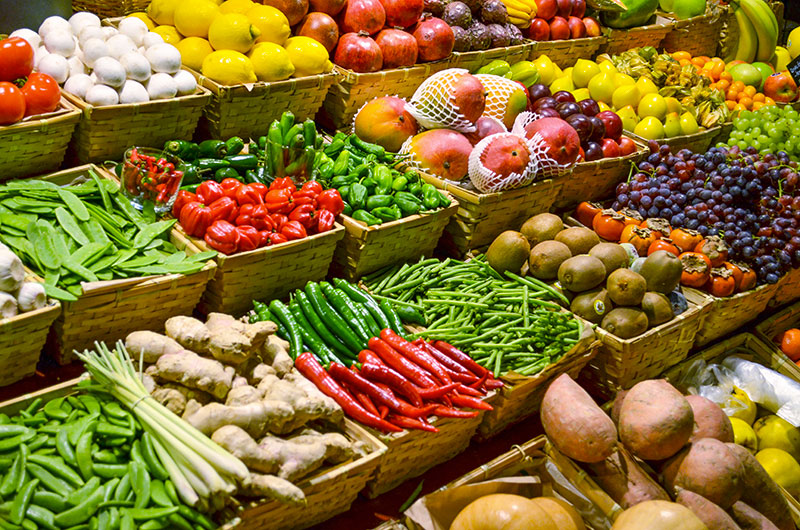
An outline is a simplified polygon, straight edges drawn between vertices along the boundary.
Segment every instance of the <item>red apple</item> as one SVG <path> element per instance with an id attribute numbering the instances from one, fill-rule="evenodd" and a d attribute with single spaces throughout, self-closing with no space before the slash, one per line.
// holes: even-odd
<path id="1" fill-rule="evenodd" d="M 572 13 L 573 5 L 573 0 L 557 0 L 557 15 L 567 19 Z"/>
<path id="2" fill-rule="evenodd" d="M 599 37 L 602 33 L 600 26 L 597 20 L 591 17 L 584 17 L 582 20 L 586 28 L 587 37 Z"/>
<path id="3" fill-rule="evenodd" d="M 538 0 L 537 3 L 537 16 L 546 20 L 549 20 L 556 15 L 558 9 L 557 0 Z"/>
<path id="4" fill-rule="evenodd" d="M 625 136 L 622 136 L 619 141 L 619 146 L 620 156 L 626 156 L 633 153 L 637 151 L 637 146 L 633 140 Z"/>
<path id="5" fill-rule="evenodd" d="M 542 18 L 537 17 L 533 19 L 527 32 L 530 39 L 536 41 L 546 41 L 550 40 L 550 27 L 547 21 Z"/>
<path id="6" fill-rule="evenodd" d="M 586 37 L 587 32 L 586 27 L 583 22 L 580 18 L 571 15 L 568 19 L 568 26 L 570 30 L 570 35 L 572 39 L 576 39 Z"/>
<path id="7" fill-rule="evenodd" d="M 586 9 L 586 5 L 585 0 L 573 0 L 573 4 L 572 9 L 571 16 L 582 18 L 584 16 Z"/>
<path id="8" fill-rule="evenodd" d="M 559 16 L 555 16 L 550 22 L 550 34 L 551 40 L 565 40 L 570 38 L 570 28 L 568 23 L 566 19 Z"/>
<path id="9" fill-rule="evenodd" d="M 773 74 L 767 77 L 762 90 L 765 96 L 771 98 L 777 102 L 782 103 L 789 103 L 798 98 L 798 87 L 788 71 Z"/>
<path id="10" fill-rule="evenodd" d="M 618 115 L 612 111 L 604 111 L 597 114 L 596 117 L 603 121 L 605 128 L 605 136 L 612 139 L 617 140 L 620 138 L 623 129 L 622 122 Z"/>
<path id="11" fill-rule="evenodd" d="M 579 155 L 580 145 L 580 138 L 574 128 L 565 121 L 559 118 L 543 118 L 532 122 L 525 127 L 526 137 L 531 138 L 538 134 L 546 146 L 548 155 L 561 165 L 570 165 L 575 163 Z"/>
<path id="12" fill-rule="evenodd" d="M 621 152 L 619 144 L 611 138 L 604 138 L 601 143 L 603 155 L 604 158 L 610 158 L 619 157 Z"/>

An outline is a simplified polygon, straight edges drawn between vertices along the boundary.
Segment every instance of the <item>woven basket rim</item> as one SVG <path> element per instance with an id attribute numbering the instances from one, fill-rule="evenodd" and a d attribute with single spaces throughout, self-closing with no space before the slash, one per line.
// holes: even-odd
<path id="1" fill-rule="evenodd" d="M 449 205 L 445 207 L 441 207 L 433 211 L 419 213 L 392 221 L 371 226 L 366 225 L 366 223 L 357 220 L 343 213 L 341 215 L 345 228 L 349 225 L 355 225 L 364 233 L 371 233 L 381 231 L 382 229 L 393 228 L 402 225 L 411 223 L 420 219 L 440 216 L 451 211 L 457 210 L 458 206 L 458 201 L 453 195 L 446 191 L 443 191 L 450 201 Z"/>
<path id="2" fill-rule="evenodd" d="M 462 197 L 466 198 L 471 202 L 477 204 L 491 198 L 504 196 L 514 192 L 520 193 L 524 190 L 528 190 L 537 185 L 550 184 L 556 180 L 552 178 L 538 180 L 527 186 L 498 192 L 486 193 L 481 193 L 476 190 L 471 190 L 460 186 L 457 182 L 444 179 L 435 175 L 425 173 L 421 173 L 423 178 L 432 180 L 436 182 L 442 187 L 438 189 L 450 192 L 457 198 Z"/>
<path id="3" fill-rule="evenodd" d="M 59 301 L 54 299 L 48 298 L 47 305 L 41 308 L 18 314 L 9 318 L 0 318 L 0 331 L 5 326 L 15 325 L 25 321 L 44 317 L 50 313 L 61 313 L 61 305 Z M 38 283 L 42 283 L 37 275 L 28 270 L 30 279 L 37 281 Z M 56 315 L 53 319 L 54 319 L 58 316 Z"/>
<path id="4" fill-rule="evenodd" d="M 664 31 L 668 32 L 674 28 L 674 21 L 660 22 L 660 23 L 656 21 L 655 23 L 626 29 L 605 27 L 603 29 L 605 35 L 609 37 L 616 34 L 618 35 L 649 32 L 657 32 Z"/>
<path id="5" fill-rule="evenodd" d="M 661 139 L 662 142 L 689 142 L 693 140 L 701 140 L 718 134 L 727 123 L 724 123 L 698 132 L 691 135 L 683 135 Z M 650 141 L 634 133 L 634 132 L 625 130 L 625 134 L 633 139 L 643 143 L 646 145 Z"/>
<path id="6" fill-rule="evenodd" d="M 682 287 L 685 289 L 703 296 L 709 299 L 709 301 L 713 303 L 721 300 L 740 299 L 751 296 L 757 293 L 762 293 L 768 290 L 773 290 L 778 288 L 779 284 L 761 284 L 752 289 L 734 294 L 727 297 L 718 297 L 695 288 L 689 287 Z"/>
<path id="7" fill-rule="evenodd" d="M 198 84 L 194 93 L 167 99 L 152 100 L 147 102 L 127 104 L 120 104 L 104 106 L 95 106 L 75 95 L 62 90 L 63 96 L 68 100 L 80 111 L 86 113 L 90 113 L 94 111 L 105 111 L 114 110 L 118 111 L 154 108 L 158 106 L 162 106 L 176 102 L 184 103 L 189 102 L 195 102 L 199 104 L 201 99 L 210 100 L 211 93 L 208 89 Z M 206 101 L 201 104 L 205 105 Z"/>
<path id="8" fill-rule="evenodd" d="M 340 82 L 355 83 L 366 83 L 373 79 L 389 77 L 405 77 L 409 75 L 430 71 L 432 67 L 447 66 L 451 58 L 447 58 L 431 62 L 419 63 L 409 66 L 397 68 L 380 70 L 381 71 L 360 73 L 343 67 L 338 65 L 334 65 L 334 70 L 340 78 Z"/>
<path id="9" fill-rule="evenodd" d="M 546 48 L 559 47 L 571 48 L 576 47 L 588 47 L 597 44 L 601 45 L 607 41 L 607 36 L 604 34 L 594 37 L 584 37 L 575 39 L 553 40 L 542 41 L 530 40 L 534 45 L 534 51 L 539 51 Z"/>
<path id="10" fill-rule="evenodd" d="M 65 122 L 73 121 L 77 122 L 80 116 L 80 110 L 67 96 L 68 94 L 62 90 L 62 94 L 60 100 L 58 109 L 49 113 L 28 117 L 16 123 L 5 126 L 0 126 L 0 135 L 9 134 L 15 134 L 25 132 L 25 129 L 37 129 L 44 125 L 51 126 Z"/>
<path id="11" fill-rule="evenodd" d="M 300 89 L 322 87 L 326 84 L 332 84 L 338 76 L 335 67 L 328 72 L 310 76 L 306 76 L 278 81 L 268 82 L 258 81 L 254 83 L 227 85 L 220 84 L 205 76 L 201 73 L 186 66 L 182 67 L 194 75 L 199 85 L 208 90 L 214 95 L 218 96 L 230 92 L 243 92 L 251 94 L 268 93 L 273 90 L 288 87 L 293 91 Z"/>
<path id="12" fill-rule="evenodd" d="M 466 52 L 452 52 L 451 57 L 453 59 L 461 59 L 482 58 L 488 55 L 507 55 L 518 51 L 522 51 L 533 46 L 537 42 L 529 39 L 524 39 L 523 43 L 515 45 L 511 45 L 500 48 L 492 48 L 485 50 L 477 50 Z"/>

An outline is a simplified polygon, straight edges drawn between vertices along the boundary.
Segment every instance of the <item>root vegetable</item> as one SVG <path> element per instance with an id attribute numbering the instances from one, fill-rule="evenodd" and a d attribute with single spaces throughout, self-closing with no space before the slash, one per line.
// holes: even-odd
<path id="1" fill-rule="evenodd" d="M 291 438 L 287 440 L 272 436 L 266 437 L 259 442 L 258 446 L 268 458 L 275 460 L 279 463 L 278 476 L 287 480 L 296 481 L 322 466 L 327 461 L 334 463 L 339 463 L 346 460 L 352 456 L 352 449 L 348 440 L 342 435 L 338 433 L 326 433 L 320 436 L 306 435 Z"/>
<path id="2" fill-rule="evenodd" d="M 241 406 L 260 401 L 262 398 L 262 392 L 250 385 L 242 385 L 231 389 L 226 399 L 225 406 Z"/>
<path id="3" fill-rule="evenodd" d="M 16 296 L 19 312 L 25 312 L 32 311 L 46 306 L 47 302 L 46 294 L 43 285 L 37 282 L 23 282 Z"/>
<path id="4" fill-rule="evenodd" d="M 744 530 L 779 530 L 765 515 L 743 502 L 739 501 L 734 503 L 731 509 L 731 513 L 734 519 L 740 526 Z"/>
<path id="5" fill-rule="evenodd" d="M 0 319 L 5 318 L 10 318 L 16 316 L 18 312 L 17 300 L 11 294 L 4 292 L 0 292 Z"/>
<path id="6" fill-rule="evenodd" d="M 202 390 L 220 399 L 224 399 L 231 388 L 234 375 L 234 370 L 217 361 L 204 358 L 192 352 L 185 350 L 181 352 L 161 356 L 156 363 L 153 375 L 166 380 L 178 383 L 191 388 Z"/>
<path id="7" fill-rule="evenodd" d="M 282 376 L 290 372 L 293 367 L 293 361 L 288 352 L 289 347 L 289 343 L 281 339 L 275 335 L 271 335 L 262 349 L 262 357 L 269 362 L 278 375 Z"/>
<path id="8" fill-rule="evenodd" d="M 156 388 L 151 394 L 155 400 L 159 402 L 176 415 L 180 415 L 184 412 L 187 401 L 185 396 L 180 392 L 178 390 L 165 388 Z"/>
<path id="9" fill-rule="evenodd" d="M 242 485 L 241 492 L 243 496 L 257 497 L 261 498 L 264 497 L 295 505 L 301 505 L 305 504 L 305 496 L 302 490 L 290 482 L 273 475 L 251 474 Z"/>
<path id="10" fill-rule="evenodd" d="M 721 508 L 702 496 L 687 490 L 679 489 L 676 498 L 676 502 L 685 506 L 691 510 L 710 530 L 741 530 L 734 520 Z"/>
<path id="11" fill-rule="evenodd" d="M 138 361 L 141 354 L 145 363 L 156 363 L 162 355 L 180 353 L 184 348 L 176 341 L 164 335 L 150 331 L 136 331 L 129 334 L 125 340 L 125 346 L 134 361 Z"/>
<path id="12" fill-rule="evenodd" d="M 290 381 L 279 379 L 275 376 L 268 376 L 259 383 L 258 390 L 262 392 L 264 399 L 282 401 L 290 405 L 296 411 L 293 419 L 282 426 L 283 430 L 272 432 L 283 433 L 289 432 L 311 421 L 323 418 L 330 421 L 341 421 L 343 413 L 340 407 L 334 403 L 335 408 L 330 407 L 330 402 L 318 398 L 317 394 L 309 394 L 302 388 Z"/>
<path id="13" fill-rule="evenodd" d="M 208 350 L 214 358 L 223 362 L 238 365 L 260 350 L 269 337 L 277 331 L 277 327 L 274 323 L 267 321 L 250 324 L 244 323 L 235 319 L 229 315 L 218 313 L 210 313 L 205 325 L 210 335 Z"/>
<path id="14" fill-rule="evenodd" d="M 600 463 L 586 465 L 589 474 L 615 502 L 625 509 L 647 500 L 671 500 L 667 494 L 640 466 L 624 449 L 620 449 Z"/>
<path id="15" fill-rule="evenodd" d="M 284 380 L 290 382 L 303 389 L 308 397 L 321 401 L 325 410 L 327 415 L 326 420 L 332 423 L 341 423 L 344 418 L 344 414 L 340 406 L 331 398 L 323 393 L 310 381 L 303 376 L 296 370 L 293 370 L 283 378 Z"/>
<path id="16" fill-rule="evenodd" d="M 249 382 L 256 385 L 267 376 L 277 374 L 276 370 L 271 366 L 263 363 L 255 364 L 251 370 L 247 370 L 248 378 Z"/>
<path id="17" fill-rule="evenodd" d="M 176 316 L 167 320 L 165 324 L 166 335 L 176 341 L 185 348 L 199 354 L 207 353 L 210 339 L 210 332 L 202 322 L 194 318 L 185 316 Z"/>
<path id="18" fill-rule="evenodd" d="M 282 401 L 267 401 L 263 400 L 240 406 L 228 406 L 218 403 L 211 403 L 204 406 L 189 416 L 184 415 L 184 419 L 190 424 L 205 434 L 210 435 L 224 425 L 235 425 L 246 431 L 251 437 L 258 438 L 268 432 L 285 432 L 283 426 L 294 418 L 295 412 L 290 405 Z"/>

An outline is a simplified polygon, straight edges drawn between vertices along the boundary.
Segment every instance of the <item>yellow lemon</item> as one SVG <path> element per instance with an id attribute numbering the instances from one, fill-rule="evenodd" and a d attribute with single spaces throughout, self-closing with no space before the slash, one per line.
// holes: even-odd
<path id="1" fill-rule="evenodd" d="M 557 78 L 554 64 L 547 55 L 543 55 L 534 60 L 533 62 L 540 76 L 540 83 L 548 86 Z"/>
<path id="2" fill-rule="evenodd" d="M 678 100 L 674 97 L 664 97 L 665 101 L 667 105 L 667 112 L 669 113 L 673 112 L 682 113 L 682 106 Z"/>
<path id="3" fill-rule="evenodd" d="M 291 34 L 291 31 L 288 20 L 284 13 L 272 6 L 264 5 L 254 5 L 246 14 L 250 22 L 260 30 L 261 34 L 257 39 L 255 43 L 266 42 L 272 42 L 280 45 L 284 44 Z"/>
<path id="4" fill-rule="evenodd" d="M 300 77 L 320 74 L 332 70 L 332 64 L 329 60 L 329 56 L 328 52 L 322 44 L 312 38 L 301 36 L 290 37 L 286 42 L 285 48 L 289 55 L 290 61 L 294 65 L 295 69 L 294 77 Z"/>
<path id="5" fill-rule="evenodd" d="M 235 13 L 246 14 L 250 9 L 256 5 L 252 0 L 226 0 L 220 4 L 220 12 L 224 14 Z"/>
<path id="6" fill-rule="evenodd" d="M 220 14 L 219 7 L 214 3 L 209 0 L 182 0 L 182 3 L 176 7 L 174 15 L 175 25 L 176 29 L 185 37 L 193 36 L 207 38 L 210 25 Z"/>
<path id="7" fill-rule="evenodd" d="M 156 26 L 153 20 L 144 12 L 134 12 L 136 13 L 131 13 L 126 16 L 131 17 L 137 18 L 143 21 L 151 32 Z"/>
<path id="8" fill-rule="evenodd" d="M 177 45 L 182 39 L 181 35 L 178 32 L 174 26 L 168 25 L 162 25 L 156 27 L 152 32 L 159 34 L 165 42 L 173 45 Z"/>
<path id="9" fill-rule="evenodd" d="M 759 442 L 760 449 L 773 448 L 780 449 L 787 452 L 796 460 L 800 457 L 800 431 L 787 421 L 775 415 L 769 415 L 761 418 L 754 423 L 753 428 Z"/>
<path id="10" fill-rule="evenodd" d="M 639 92 L 643 95 L 654 93 L 658 93 L 658 88 L 656 84 L 649 78 L 644 76 L 639 78 L 636 82 Z"/>
<path id="11" fill-rule="evenodd" d="M 247 83 L 255 83 L 257 80 L 251 60 L 246 56 L 238 52 L 229 50 L 215 51 L 205 57 L 201 69 L 202 74 L 220 84 L 225 85 L 231 85 Z"/>
<path id="12" fill-rule="evenodd" d="M 638 113 L 640 118 L 649 117 L 654 117 L 662 121 L 665 118 L 667 111 L 666 103 L 662 95 L 656 94 L 646 94 L 641 99 L 638 106 Z"/>
<path id="13" fill-rule="evenodd" d="M 633 132 L 643 138 L 650 140 L 656 140 L 664 138 L 665 134 L 663 124 L 656 117 L 648 116 L 641 119 L 641 120 L 635 127 Z"/>
<path id="14" fill-rule="evenodd" d="M 572 92 L 573 96 L 575 97 L 576 101 L 580 101 L 591 98 L 588 88 L 579 88 L 573 91 Z"/>
<path id="15" fill-rule="evenodd" d="M 561 77 L 564 75 L 562 69 L 555 63 L 553 63 L 553 64 L 555 75 L 556 78 Z"/>
<path id="16" fill-rule="evenodd" d="M 183 65 L 198 71 L 202 68 L 203 61 L 205 57 L 214 51 L 209 42 L 205 39 L 198 37 L 189 37 L 180 41 L 176 46 L 180 52 Z"/>
<path id="17" fill-rule="evenodd" d="M 256 27 L 252 25 L 246 15 L 235 13 L 230 13 L 218 16 L 211 24 L 208 31 L 209 42 L 215 50 L 233 50 L 242 53 L 247 53 L 251 48 L 260 34 L 260 30 Z"/>
<path id="18" fill-rule="evenodd" d="M 624 106 L 618 109 L 616 112 L 622 121 L 623 125 L 623 129 L 629 131 L 633 131 L 639 121 L 639 117 L 636 113 L 634 106 L 628 105 L 629 106 Z"/>
<path id="19" fill-rule="evenodd" d="M 733 391 L 724 404 L 726 408 L 736 410 L 730 417 L 740 418 L 749 425 L 753 424 L 756 418 L 757 408 L 755 404 L 744 390 L 734 386 Z M 682 130 L 683 134 L 695 134 L 699 129 L 696 120 L 691 113 L 687 112 L 682 115 Z M 686 132 L 692 129 L 693 122 L 694 132 Z"/>
<path id="20" fill-rule="evenodd" d="M 681 115 L 680 121 L 681 133 L 684 135 L 696 134 L 699 130 L 699 126 L 694 116 L 691 112 L 686 112 Z M 747 398 L 750 404 L 745 404 L 748 408 L 739 410 L 731 417 L 738 417 L 745 421 L 749 420 L 748 426 L 755 419 L 756 409 L 755 404 Z M 752 410 L 752 417 L 749 416 Z M 748 409 L 751 405 L 753 409 Z"/>
<path id="21" fill-rule="evenodd" d="M 170 25 L 168 26 L 174 25 L 173 14 L 180 0 L 152 0 L 146 9 L 146 13 L 157 25 Z"/>
<path id="22" fill-rule="evenodd" d="M 795 28 L 788 36 L 786 48 L 791 58 L 794 59 L 800 55 L 800 28 Z"/>
<path id="23" fill-rule="evenodd" d="M 263 42 L 255 45 L 248 55 L 252 62 L 258 80 L 268 82 L 285 80 L 292 76 L 295 72 L 295 68 L 291 61 L 288 53 L 284 48 L 277 44 L 270 42 Z"/>
<path id="24" fill-rule="evenodd" d="M 783 487 L 792 495 L 796 497 L 800 494 L 800 464 L 788 453 L 782 450 L 774 448 L 768 448 L 760 451 L 756 454 L 756 458 L 775 482 Z"/>
<path id="25" fill-rule="evenodd" d="M 614 77 L 615 82 L 619 85 L 635 85 L 636 81 L 629 75 L 620 73 L 616 73 Z"/>
<path id="26" fill-rule="evenodd" d="M 611 61 L 607 59 L 597 64 L 601 72 L 617 73 L 617 69 Z"/>
<path id="27" fill-rule="evenodd" d="M 789 63 L 792 59 L 789 52 L 786 48 L 781 46 L 777 46 L 775 52 L 775 71 L 779 72 L 783 71 L 787 69 Z"/>
<path id="28" fill-rule="evenodd" d="M 576 87 L 581 88 L 587 87 L 591 78 L 600 73 L 600 68 L 595 62 L 585 59 L 578 59 L 572 70 L 572 79 Z"/>
<path id="29" fill-rule="evenodd" d="M 629 106 L 637 106 L 641 97 L 637 86 L 635 85 L 626 85 L 618 86 L 614 91 L 612 95 L 612 104 L 614 108 L 619 109 Z"/>
<path id="30" fill-rule="evenodd" d="M 681 134 L 680 116 L 676 113 L 667 113 L 664 124 L 664 132 L 666 137 L 670 138 L 682 135 Z"/>
<path id="31" fill-rule="evenodd" d="M 571 91 L 575 89 L 573 82 L 571 77 L 564 76 L 556 79 L 551 83 L 550 88 L 551 92 L 554 93 L 560 91 Z"/>
<path id="32" fill-rule="evenodd" d="M 734 436 L 734 443 L 741 445 L 753 454 L 755 454 L 758 450 L 758 440 L 755 433 L 750 425 L 740 418 L 730 417 L 729 419 L 733 428 Z"/>
<path id="33" fill-rule="evenodd" d="M 599 102 L 601 101 L 608 104 L 612 102 L 612 97 L 617 85 L 616 86 L 614 75 L 615 74 L 607 73 L 600 73 L 592 78 L 589 83 L 588 88 L 592 98 Z"/>

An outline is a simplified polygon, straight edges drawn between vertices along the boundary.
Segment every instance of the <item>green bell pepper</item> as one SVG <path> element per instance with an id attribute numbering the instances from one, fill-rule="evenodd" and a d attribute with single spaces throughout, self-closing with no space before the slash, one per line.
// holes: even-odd
<path id="1" fill-rule="evenodd" d="M 422 188 L 422 184 L 418 181 L 413 181 L 408 187 L 408 192 L 414 196 L 416 196 L 420 193 Z"/>
<path id="2" fill-rule="evenodd" d="M 404 191 L 407 187 L 408 183 L 408 179 L 402 175 L 395 178 L 394 179 L 391 187 L 393 191 Z"/>
<path id="3" fill-rule="evenodd" d="M 371 214 L 385 222 L 389 222 L 398 220 L 402 217 L 402 213 L 397 205 L 394 205 L 390 207 L 380 207 L 376 208 L 370 212 Z"/>
<path id="4" fill-rule="evenodd" d="M 336 176 L 344 175 L 347 174 L 349 160 L 351 155 L 349 151 L 343 150 L 337 157 L 333 167 L 333 174 Z"/>
<path id="5" fill-rule="evenodd" d="M 381 195 L 389 193 L 392 188 L 393 178 L 390 169 L 384 165 L 379 165 L 373 169 L 373 175 L 376 182 L 376 194 Z"/>
<path id="6" fill-rule="evenodd" d="M 342 213 L 349 216 L 352 214 L 353 210 L 349 203 L 345 201 L 344 202 L 344 208 Z"/>
<path id="7" fill-rule="evenodd" d="M 352 218 L 358 221 L 364 222 L 369 226 L 380 224 L 382 221 L 365 210 L 361 209 L 358 209 L 351 214 Z"/>
<path id="8" fill-rule="evenodd" d="M 348 202 L 350 203 L 354 210 L 359 210 L 364 208 L 366 201 L 368 191 L 366 187 L 359 183 L 355 183 L 351 186 L 348 197 Z"/>
<path id="9" fill-rule="evenodd" d="M 348 199 L 351 187 L 351 185 L 347 184 L 349 185 L 345 185 L 338 188 L 336 189 L 339 191 L 340 195 L 345 203 Z"/>
<path id="10" fill-rule="evenodd" d="M 437 208 L 439 206 L 439 202 L 438 191 L 432 184 L 427 183 L 422 186 L 423 201 L 423 205 L 426 210 Z"/>
<path id="11" fill-rule="evenodd" d="M 334 176 L 330 181 L 330 187 L 338 188 L 342 186 L 349 185 L 353 184 L 357 182 L 356 176 L 346 175 L 341 175 L 339 176 Z"/>
<path id="12" fill-rule="evenodd" d="M 373 195 L 367 198 L 366 203 L 366 210 L 372 212 L 374 209 L 382 207 L 389 207 L 394 203 L 394 199 L 391 195 L 381 194 L 376 194 L 378 195 Z"/>
<path id="13" fill-rule="evenodd" d="M 395 197 L 395 203 L 400 209 L 404 217 L 417 214 L 420 210 L 421 206 L 418 202 L 410 200 L 404 197 L 400 197 L 398 193 Z"/>
<path id="14" fill-rule="evenodd" d="M 223 167 L 216 170 L 214 174 L 214 180 L 220 182 L 227 178 L 233 178 L 241 181 L 241 177 L 237 170 L 232 167 Z"/>

